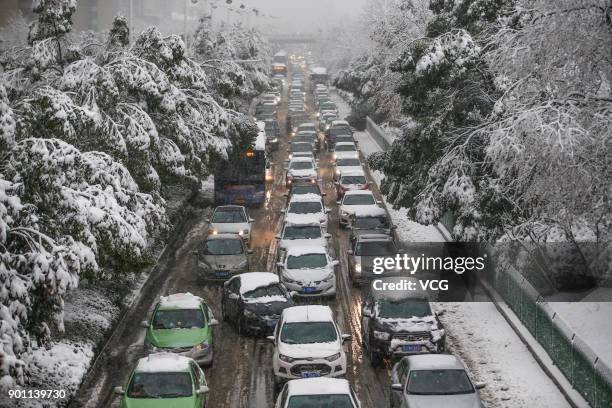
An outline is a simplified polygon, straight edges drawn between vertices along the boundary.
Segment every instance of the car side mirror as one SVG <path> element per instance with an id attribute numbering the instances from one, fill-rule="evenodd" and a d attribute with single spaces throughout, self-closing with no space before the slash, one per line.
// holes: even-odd
<path id="1" fill-rule="evenodd" d="M 209 387 L 205 386 L 200 386 L 196 392 L 196 394 L 200 395 L 204 395 L 208 393 L 209 393 L 210 390 Z"/>
<path id="2" fill-rule="evenodd" d="M 280 210 L 281 215 L 282 214 L 285 214 L 286 213 L 286 209 L 284 209 Z"/>
<path id="3" fill-rule="evenodd" d="M 321 193 L 322 198 L 323 197 L 327 196 L 327 193 Z"/>
<path id="4" fill-rule="evenodd" d="M 208 326 L 215 326 L 219 325 L 219 322 L 215 319 L 214 318 L 209 321 Z"/>
<path id="5" fill-rule="evenodd" d="M 349 334 L 342 334 L 342 340 L 343 342 L 347 342 L 352 340 L 352 336 Z"/>
<path id="6" fill-rule="evenodd" d="M 438 316 L 443 316 L 445 314 L 445 310 L 443 309 L 441 310 L 439 310 L 435 312 L 435 315 Z"/>
<path id="7" fill-rule="evenodd" d="M 332 237 L 333 236 L 329 233 L 325 233 L 324 236 L 327 240 L 328 239 Z"/>
<path id="8" fill-rule="evenodd" d="M 331 209 L 325 209 L 324 212 L 325 214 L 329 214 L 331 211 Z"/>
<path id="9" fill-rule="evenodd" d="M 298 292 L 296 291 L 290 291 L 289 294 L 290 295 L 292 299 L 298 295 Z"/>
<path id="10" fill-rule="evenodd" d="M 349 255 L 353 255 L 354 254 L 353 250 L 347 250 L 347 254 Z"/>
<path id="11" fill-rule="evenodd" d="M 378 205 L 382 205 L 383 204 L 381 200 L 377 200 L 376 202 Z"/>
<path id="12" fill-rule="evenodd" d="M 277 240 L 281 240 L 282 239 L 281 235 L 276 235 L 275 238 Z"/>
<path id="13" fill-rule="evenodd" d="M 367 184 L 371 186 L 371 185 L 375 184 L 371 181 L 367 181 L 369 182 Z"/>
<path id="14" fill-rule="evenodd" d="M 149 322 L 145 320 L 146 321 L 141 321 L 141 324 L 140 322 L 141 327 L 145 328 L 149 328 L 150 326 Z"/>
<path id="15" fill-rule="evenodd" d="M 252 223 L 256 221 L 252 218 L 249 218 L 249 223 Z"/>
<path id="16" fill-rule="evenodd" d="M 397 230 L 398 226 L 397 225 L 393 225 L 389 228 L 392 230 Z"/>
<path id="17" fill-rule="evenodd" d="M 247 254 L 252 254 L 255 252 L 253 250 L 249 249 L 247 250 Z"/>
<path id="18" fill-rule="evenodd" d="M 337 206 L 338 205 L 341 205 L 341 201 L 336 201 Z M 336 184 L 338 184 L 337 182 Z"/>
<path id="19" fill-rule="evenodd" d="M 267 335 L 266 340 L 272 343 L 275 343 L 275 337 L 273 336 L 268 336 Z"/>
<path id="20" fill-rule="evenodd" d="M 363 309 L 362 312 L 362 316 L 371 318 L 372 316 L 372 312 L 368 309 Z"/>
<path id="21" fill-rule="evenodd" d="M 394 391 L 403 391 L 402 386 L 400 383 L 396 383 L 391 385 L 391 390 Z"/>
<path id="22" fill-rule="evenodd" d="M 239 295 L 238 295 L 234 293 L 230 293 L 228 297 L 231 299 L 236 300 L 240 298 Z"/>
<path id="23" fill-rule="evenodd" d="M 279 267 L 283 267 L 284 266 L 282 262 L 278 262 L 275 264 Z"/>
<path id="24" fill-rule="evenodd" d="M 486 387 L 486 383 L 482 382 L 478 382 L 474 384 L 475 388 L 479 390 L 482 389 L 484 389 Z"/>
<path id="25" fill-rule="evenodd" d="M 125 390 L 120 386 L 115 386 L 113 390 L 114 393 L 119 395 L 123 395 L 125 394 Z"/>
<path id="26" fill-rule="evenodd" d="M 332 261 L 332 266 L 337 266 L 341 263 L 337 260 L 333 260 L 335 261 Z"/>
<path id="27" fill-rule="evenodd" d="M 286 192 L 284 193 L 283 194 L 284 197 L 288 197 L 289 195 L 290 194 Z"/>
<path id="28" fill-rule="evenodd" d="M 198 256 L 199 254 L 200 253 L 196 250 L 194 250 L 193 253 L 193 255 Z"/>
<path id="29" fill-rule="evenodd" d="M 208 219 L 205 219 L 206 224 L 207 223 L 210 223 L 210 219 L 206 218 Z"/>

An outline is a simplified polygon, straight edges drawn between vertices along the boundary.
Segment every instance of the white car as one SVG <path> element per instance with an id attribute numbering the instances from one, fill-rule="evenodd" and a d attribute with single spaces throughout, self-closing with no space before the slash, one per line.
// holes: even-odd
<path id="1" fill-rule="evenodd" d="M 346 379 L 330 378 L 307 378 L 288 381 L 277 398 L 275 408 L 310 407 L 356 408 L 360 408 L 361 406 L 356 394 Z"/>
<path id="2" fill-rule="evenodd" d="M 351 190 L 345 192 L 342 200 L 337 202 L 339 206 L 339 222 L 341 226 L 345 226 L 349 224 L 351 216 L 353 214 L 357 215 L 377 211 L 380 207 L 381 202 L 376 200 L 372 192 L 368 190 Z"/>
<path id="3" fill-rule="evenodd" d="M 294 182 L 301 181 L 306 181 L 316 183 L 317 181 L 318 175 L 317 171 L 318 167 L 314 159 L 307 157 L 294 157 L 288 163 L 286 177 L 286 184 L 289 185 Z"/>
<path id="4" fill-rule="evenodd" d="M 298 133 L 302 131 L 308 131 L 317 132 L 316 126 L 314 123 L 308 122 L 306 122 L 299 125 L 298 124 L 297 131 Z"/>
<path id="5" fill-rule="evenodd" d="M 333 157 L 335 161 L 341 158 L 359 158 L 359 150 L 355 144 L 350 142 L 341 142 L 335 144 L 334 149 L 334 153 Z"/>
<path id="6" fill-rule="evenodd" d="M 243 238 L 248 243 L 250 240 L 251 230 L 254 220 L 248 216 L 248 212 L 244 206 L 230 205 L 216 207 L 211 217 L 205 221 L 209 223 L 209 233 L 215 235 L 223 233 L 228 233 L 237 234 Z"/>
<path id="7" fill-rule="evenodd" d="M 334 297 L 336 293 L 336 285 L 335 266 L 339 265 L 339 261 L 330 259 L 327 247 L 323 245 L 296 245 L 286 247 L 286 254 L 283 260 L 277 263 L 277 265 L 281 281 L 289 290 L 297 292 L 297 296 L 319 296 Z"/>
<path id="8" fill-rule="evenodd" d="M 363 171 L 363 168 L 361 162 L 358 158 L 341 158 L 336 160 L 334 164 L 334 177 L 336 180 L 340 177 L 343 172 Z"/>
<path id="9" fill-rule="evenodd" d="M 329 306 L 315 305 L 305 305 L 292 307 L 284 309 L 273 335 L 266 338 L 274 343 L 273 366 L 276 385 L 292 379 L 319 377 L 341 377 L 346 374 L 347 366 L 347 361 L 343 346 L 344 341 L 350 340 L 351 336 L 341 333 L 334 319 L 332 311 Z"/>
<path id="10" fill-rule="evenodd" d="M 285 222 L 297 224 L 320 223 L 326 230 L 327 226 L 327 214 L 330 212 L 325 207 L 321 196 L 313 193 L 307 193 L 309 194 L 292 195 L 286 209 L 281 210 L 281 213 L 285 214 Z"/>
<path id="11" fill-rule="evenodd" d="M 279 250 L 279 254 L 284 253 L 289 246 L 310 245 L 315 245 L 328 246 L 328 241 L 332 235 L 324 232 L 320 223 L 299 223 L 285 222 L 280 232 L 276 237 L 279 242 L 278 246 Z M 285 257 L 283 256 L 278 258 L 281 259 Z"/>

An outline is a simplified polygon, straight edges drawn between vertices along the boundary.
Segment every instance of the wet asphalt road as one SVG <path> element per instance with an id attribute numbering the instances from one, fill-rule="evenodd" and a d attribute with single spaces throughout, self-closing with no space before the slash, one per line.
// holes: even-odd
<path id="1" fill-rule="evenodd" d="M 134 307 L 129 310 L 88 374 L 71 407 L 117 407 L 119 399 L 113 392 L 113 387 L 125 384 L 132 369 L 143 354 L 144 329 L 140 327 L 140 322 L 147 319 L 159 296 L 179 292 L 190 292 L 204 298 L 212 308 L 217 318 L 221 322 L 220 297 L 220 285 L 204 286 L 197 281 L 195 257 L 193 252 L 206 236 L 208 226 L 205 220 L 210 212 L 208 208 L 191 210 L 178 228 L 174 238 L 161 257 L 157 269 L 148 281 Z M 341 263 L 337 270 L 337 296 L 335 300 L 309 301 L 329 305 L 334 310 L 341 329 L 352 336 L 352 341 L 345 346 L 349 363 L 347 377 L 356 391 L 364 408 L 388 406 L 389 382 L 391 363 L 386 361 L 384 367 L 373 369 L 362 352 L 360 329 L 360 310 L 362 290 L 352 286 L 347 273 L 348 232 L 338 228 L 336 194 L 332 178 L 331 153 L 320 152 L 320 167 L 321 189 L 326 192 L 325 203 L 331 210 L 328 230 L 332 235 L 331 247 Z M 215 329 L 214 348 L 214 365 L 205 371 L 210 388 L 208 407 L 255 408 L 273 407 L 274 403 L 272 360 L 273 345 L 262 339 L 240 336 L 233 327 L 224 322 Z M 282 137 L 279 150 L 273 153 L 274 180 L 268 184 L 265 204 L 262 208 L 250 210 L 255 221 L 252 232 L 250 267 L 252 271 L 275 271 L 276 235 L 282 221 L 280 211 L 286 204 L 283 162 L 287 157 L 287 139 Z M 280 128 L 284 132 L 287 106 L 285 97 L 278 116 Z M 377 198 L 382 199 L 375 183 L 372 188 Z M 310 94 L 306 102 L 313 107 Z"/>

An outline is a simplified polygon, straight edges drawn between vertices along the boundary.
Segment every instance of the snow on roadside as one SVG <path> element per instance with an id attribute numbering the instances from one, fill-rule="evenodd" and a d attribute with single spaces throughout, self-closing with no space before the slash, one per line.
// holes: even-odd
<path id="1" fill-rule="evenodd" d="M 450 352 L 462 358 L 466 364 L 473 380 L 487 384 L 481 395 L 488 408 L 505 408 L 542 407 L 566 408 L 570 406 L 551 379 L 545 374 L 525 345 L 503 317 L 492 302 L 463 302 L 459 303 L 440 303 L 436 304 L 438 310 L 447 310 L 441 317 L 447 333 L 447 344 Z M 409 220 L 404 210 L 396 210 L 384 200 L 394 224 L 398 226 L 397 232 L 402 242 L 445 242 L 444 236 L 433 226 L 425 226 Z M 365 132 L 356 132 L 354 136 L 364 156 L 381 150 L 377 143 Z M 345 101 L 334 95 L 335 101 L 339 109 L 340 117 L 346 117 L 351 111 Z M 374 181 L 379 185 L 384 175 L 377 171 L 370 171 Z"/>

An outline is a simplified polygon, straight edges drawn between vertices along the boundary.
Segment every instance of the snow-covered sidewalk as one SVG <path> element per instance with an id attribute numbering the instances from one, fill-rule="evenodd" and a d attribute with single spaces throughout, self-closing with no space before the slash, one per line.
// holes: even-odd
<path id="1" fill-rule="evenodd" d="M 460 303 L 438 303 L 437 308 L 446 311 L 441 317 L 447 331 L 449 351 L 461 357 L 468 366 L 473 380 L 487 382 L 487 386 L 482 393 L 488 407 L 513 408 L 531 407 L 536 408 L 565 408 L 570 406 L 554 383 L 541 368 L 528 349 L 497 309 L 492 302 L 464 302 Z M 443 242 L 444 238 L 435 226 L 424 226 L 408 219 L 405 210 L 395 210 L 384 200 L 394 224 L 398 225 L 398 235 L 403 242 Z M 382 149 L 367 132 L 356 132 L 354 136 L 362 152 L 366 156 Z M 334 93 L 333 98 L 339 108 L 339 117 L 344 118 L 350 114 L 350 108 L 346 102 Z M 371 171 L 375 182 L 380 185 L 383 176 L 380 172 Z"/>

